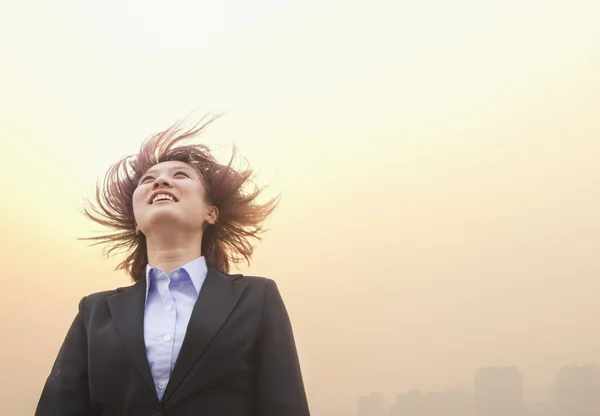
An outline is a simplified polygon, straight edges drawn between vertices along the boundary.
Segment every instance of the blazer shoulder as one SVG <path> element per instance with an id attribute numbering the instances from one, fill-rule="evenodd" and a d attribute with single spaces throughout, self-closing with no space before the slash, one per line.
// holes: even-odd
<path id="1" fill-rule="evenodd" d="M 132 285 L 109 290 L 94 292 L 87 295 L 82 298 L 81 303 L 86 309 L 92 309 L 107 298 L 118 293 L 129 290 L 135 286 L 133 283 Z"/>
<path id="2" fill-rule="evenodd" d="M 265 287 L 268 285 L 276 284 L 274 280 L 270 278 L 259 276 L 253 276 L 239 275 L 238 274 L 237 279 L 247 282 L 250 286 L 259 287 Z"/>
<path id="3" fill-rule="evenodd" d="M 252 286 L 266 286 L 269 282 L 275 283 L 272 279 L 265 277 L 259 276 L 245 275 L 241 273 L 228 273 L 221 271 L 217 269 L 213 269 L 219 274 L 226 279 L 233 282 L 242 282 L 247 283 Z"/>
<path id="4" fill-rule="evenodd" d="M 90 293 L 84 297 L 85 303 L 87 305 L 94 304 L 110 296 L 119 292 L 121 290 L 117 289 L 112 289 L 114 290 L 108 290 Z"/>

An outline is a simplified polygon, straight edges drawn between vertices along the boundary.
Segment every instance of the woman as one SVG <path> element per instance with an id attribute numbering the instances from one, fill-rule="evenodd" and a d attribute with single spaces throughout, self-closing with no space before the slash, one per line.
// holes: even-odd
<path id="1" fill-rule="evenodd" d="M 93 239 L 109 244 L 108 252 L 125 247 L 130 253 L 117 268 L 126 270 L 134 281 L 133 285 L 84 297 L 43 389 L 36 412 L 36 416 L 251 416 L 308 416 L 309 410 L 290 321 L 276 284 L 270 279 L 228 273 L 230 264 L 244 259 L 249 262 L 253 250 L 249 240 L 258 236 L 262 223 L 276 206 L 276 199 L 261 205 L 255 201 L 261 190 L 245 191 L 253 173 L 250 169 L 236 170 L 229 164 L 218 164 L 206 146 L 183 143 L 195 136 L 215 119 L 184 131 L 179 123 L 147 140 L 137 154 L 122 159 L 107 172 L 103 188 L 97 188 L 97 206 L 85 210 L 86 215 L 114 232 Z"/>

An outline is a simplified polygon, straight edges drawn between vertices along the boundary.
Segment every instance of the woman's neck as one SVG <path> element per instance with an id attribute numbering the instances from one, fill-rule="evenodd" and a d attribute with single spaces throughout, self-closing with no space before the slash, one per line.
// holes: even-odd
<path id="1" fill-rule="evenodd" d="M 185 238 L 175 238 L 171 235 L 168 239 L 152 238 L 147 238 L 147 246 L 148 262 L 150 266 L 159 268 L 168 274 L 180 267 L 201 256 L 202 236 L 203 235 Z"/>

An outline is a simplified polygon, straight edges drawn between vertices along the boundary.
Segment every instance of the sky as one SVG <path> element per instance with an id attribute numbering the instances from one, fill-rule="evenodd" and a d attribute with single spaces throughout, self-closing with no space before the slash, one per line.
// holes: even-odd
<path id="1" fill-rule="evenodd" d="M 475 371 L 484 365 L 516 365 L 524 375 L 526 395 L 539 397 L 564 364 L 600 363 L 600 333 L 597 328 L 600 258 L 600 169 L 600 117 L 600 3 L 591 0 L 555 1 L 430 0 L 425 2 L 312 0 L 288 3 L 263 0 L 209 2 L 169 1 L 48 2 L 25 0 L 0 5 L 0 169 L 4 187 L 0 205 L 0 244 L 5 282 L 0 299 L 4 336 L 0 393 L 10 415 L 31 415 L 81 296 L 130 284 L 124 273 L 113 271 L 120 258 L 104 258 L 101 249 L 78 239 L 100 231 L 79 213 L 109 166 L 125 155 L 134 153 L 144 139 L 188 114 L 224 113 L 202 139 L 224 157 L 233 144 L 257 171 L 257 182 L 269 186 L 266 196 L 281 193 L 282 199 L 250 266 L 240 265 L 240 271 L 277 280 L 292 318 L 311 407 L 315 415 L 354 415 L 357 395 L 380 392 L 391 402 L 394 395 L 410 389 L 439 390 L 452 385 L 471 389 Z"/>

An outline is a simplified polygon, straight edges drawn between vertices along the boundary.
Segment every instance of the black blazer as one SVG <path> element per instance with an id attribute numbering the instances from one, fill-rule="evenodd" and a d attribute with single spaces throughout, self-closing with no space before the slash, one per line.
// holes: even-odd
<path id="1" fill-rule="evenodd" d="M 310 416 L 293 334 L 288 314 L 275 282 L 265 278 L 226 274 L 209 267 L 207 276 L 193 310 L 182 347 L 162 400 L 158 400 L 146 355 L 143 333 L 143 325 L 146 282 L 143 278 L 131 286 L 115 290 L 91 294 L 80 301 L 79 310 L 67 334 L 41 394 L 35 416 Z"/>

